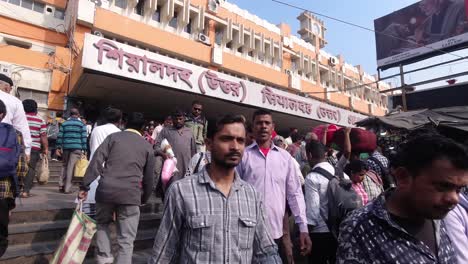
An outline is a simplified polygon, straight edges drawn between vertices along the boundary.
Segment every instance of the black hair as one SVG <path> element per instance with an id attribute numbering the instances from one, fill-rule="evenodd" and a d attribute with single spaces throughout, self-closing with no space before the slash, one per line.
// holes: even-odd
<path id="1" fill-rule="evenodd" d="M 259 109 L 257 110 L 253 113 L 252 120 L 255 120 L 256 117 L 259 116 L 267 115 L 272 116 L 272 112 L 268 110 L 264 109 Z"/>
<path id="2" fill-rule="evenodd" d="M 304 137 L 301 133 L 297 132 L 293 132 L 290 136 L 293 143 L 294 143 L 303 139 Z"/>
<path id="3" fill-rule="evenodd" d="M 7 113 L 7 111 L 5 103 L 1 100 L 0 101 L 0 114 L 4 114 L 4 117 Z"/>
<path id="4" fill-rule="evenodd" d="M 310 154 L 312 157 L 320 159 L 325 159 L 326 152 L 327 152 L 326 148 L 321 142 L 315 141 L 311 141 L 306 144 L 306 152 Z"/>
<path id="5" fill-rule="evenodd" d="M 11 78 L 5 75 L 0 73 L 0 81 L 3 81 L 7 83 L 11 86 L 13 86 L 13 82 Z"/>
<path id="6" fill-rule="evenodd" d="M 181 116 L 185 116 L 185 114 L 181 109 L 177 109 L 172 113 L 171 117 L 174 118 Z"/>
<path id="7" fill-rule="evenodd" d="M 237 123 L 241 123 L 244 127 L 245 129 L 245 124 L 246 120 L 244 116 L 240 115 L 227 114 L 217 119 L 214 125 L 212 125 L 208 126 L 207 137 L 207 138 L 212 139 L 213 139 L 216 134 L 217 133 L 222 130 L 225 125 L 230 124 Z"/>
<path id="8" fill-rule="evenodd" d="M 246 123 L 246 132 L 249 133 L 253 133 L 252 124 L 250 123 Z"/>
<path id="9" fill-rule="evenodd" d="M 27 99 L 22 102 L 24 110 L 27 113 L 37 113 L 38 106 L 36 101 L 31 99 Z"/>
<path id="10" fill-rule="evenodd" d="M 116 108 L 110 107 L 109 107 L 104 110 L 104 118 L 107 123 L 116 123 L 122 120 L 122 111 Z"/>
<path id="11" fill-rule="evenodd" d="M 396 154 L 392 159 L 392 167 L 396 168 L 399 167 L 404 167 L 411 173 L 415 175 L 422 169 L 429 167 L 436 159 L 446 159 L 450 161 L 456 169 L 468 170 L 468 151 L 466 147 L 449 138 L 435 134 L 423 134 L 423 135 L 412 138 L 405 143 L 399 146 L 398 152 Z"/>
<path id="12" fill-rule="evenodd" d="M 75 116 L 81 115 L 80 114 L 80 113 L 78 109 L 76 108 L 71 108 L 70 113 L 70 115 Z"/>
<path id="13" fill-rule="evenodd" d="M 368 166 L 367 165 L 364 161 L 360 160 L 353 160 L 345 166 L 344 171 L 348 176 L 350 176 L 354 173 L 361 172 L 359 171 L 366 170 L 366 171 L 368 170 Z"/>
<path id="14" fill-rule="evenodd" d="M 126 127 L 131 129 L 140 130 L 144 127 L 143 126 L 145 123 L 144 115 L 142 113 L 138 112 L 133 112 L 128 115 L 128 119 Z"/>
<path id="15" fill-rule="evenodd" d="M 197 105 L 202 105 L 202 103 L 200 101 L 196 100 L 192 102 L 192 106 Z"/>

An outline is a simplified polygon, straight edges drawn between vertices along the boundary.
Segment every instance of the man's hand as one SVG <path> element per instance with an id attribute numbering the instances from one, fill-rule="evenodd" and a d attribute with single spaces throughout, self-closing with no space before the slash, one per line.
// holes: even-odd
<path id="1" fill-rule="evenodd" d="M 25 160 L 26 164 L 29 164 L 30 159 L 30 155 L 25 155 Z"/>
<path id="2" fill-rule="evenodd" d="M 302 233 L 301 231 L 300 235 L 299 240 L 300 238 L 300 251 L 302 256 L 304 256 L 308 255 L 311 251 L 312 247 L 312 243 L 311 241 L 308 233 Z"/>
<path id="3" fill-rule="evenodd" d="M 56 155 L 60 157 L 62 156 L 62 152 L 61 149 L 57 149 L 56 151 Z"/>
<path id="4" fill-rule="evenodd" d="M 87 198 L 88 193 L 89 192 L 85 191 L 80 190 L 78 193 L 78 199 L 82 200 L 86 200 Z"/>
<path id="5" fill-rule="evenodd" d="M 345 134 L 348 134 L 349 135 L 352 129 L 351 127 L 346 127 L 345 130 Z"/>
<path id="6" fill-rule="evenodd" d="M 48 155 L 48 149 L 44 149 L 42 152 L 42 153 L 46 158 Z"/>

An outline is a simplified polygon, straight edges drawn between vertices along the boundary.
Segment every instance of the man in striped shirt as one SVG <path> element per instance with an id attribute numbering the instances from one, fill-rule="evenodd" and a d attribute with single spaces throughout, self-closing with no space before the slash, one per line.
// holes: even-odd
<path id="1" fill-rule="evenodd" d="M 175 182 L 171 186 L 168 190 L 165 202 L 163 217 L 154 243 L 153 252 L 148 264 L 162 263 L 167 264 L 183 263 L 204 264 L 241 263 L 261 263 L 270 264 L 281 263 L 275 243 L 269 232 L 265 218 L 264 206 L 260 196 L 252 185 L 242 180 L 234 169 L 241 161 L 245 146 L 246 135 L 245 130 L 245 117 L 227 115 L 208 128 L 206 143 L 211 155 L 211 162 L 204 167 L 202 172 Z"/>
<path id="2" fill-rule="evenodd" d="M 57 149 L 56 151 L 58 156 L 62 156 L 63 164 L 63 174 L 59 182 L 59 192 L 71 193 L 72 181 L 75 163 L 80 159 L 81 155 L 86 153 L 87 147 L 87 133 L 86 126 L 80 119 L 79 109 L 73 108 L 70 111 L 71 117 L 61 125 L 57 141 Z"/>
<path id="3" fill-rule="evenodd" d="M 38 107 L 36 101 L 31 99 L 27 99 L 23 101 L 23 106 L 29 126 L 32 142 L 31 154 L 29 164 L 29 168 L 28 173 L 24 181 L 24 190 L 20 197 L 27 198 L 31 196 L 30 191 L 33 185 L 33 181 L 36 173 L 36 165 L 40 158 L 41 153 L 47 158 L 48 150 L 47 128 L 45 122 L 42 118 L 37 115 L 37 109 Z"/>

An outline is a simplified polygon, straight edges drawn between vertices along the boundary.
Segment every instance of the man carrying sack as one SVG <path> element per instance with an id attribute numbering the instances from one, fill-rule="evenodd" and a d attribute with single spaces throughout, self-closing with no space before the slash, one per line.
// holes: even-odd
<path id="1" fill-rule="evenodd" d="M 125 131 L 114 133 L 108 136 L 95 152 L 87 170 L 77 198 L 86 199 L 91 183 L 100 175 L 99 185 L 96 191 L 96 210 L 97 232 L 96 238 L 97 250 L 97 264 L 105 263 L 128 264 L 132 263 L 133 245 L 137 232 L 140 215 L 140 206 L 148 200 L 152 191 L 153 185 L 155 158 L 153 148 L 142 136 L 141 131 L 145 122 L 143 114 L 139 113 L 131 113 L 128 118 L 127 127 Z M 111 250 L 111 242 L 109 225 L 113 220 L 113 212 L 116 212 L 118 236 L 117 235 L 118 250 L 115 262 Z"/>

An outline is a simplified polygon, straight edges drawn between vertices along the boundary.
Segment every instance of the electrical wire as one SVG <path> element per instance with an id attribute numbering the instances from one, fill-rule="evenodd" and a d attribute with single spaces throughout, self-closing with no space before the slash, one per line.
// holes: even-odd
<path id="1" fill-rule="evenodd" d="M 271 0 L 271 1 L 300 10 L 308 12 L 315 15 L 324 17 L 347 25 L 352 26 L 368 31 L 381 35 L 387 36 L 398 40 L 413 44 L 418 44 L 417 42 L 407 39 L 402 38 L 389 34 L 384 33 L 382 32 L 376 31 L 373 29 L 363 26 L 337 18 L 327 15 L 306 9 L 306 8 L 301 7 L 278 0 Z M 451 55 L 456 57 L 463 58 L 460 55 L 434 48 L 427 46 L 423 46 L 434 51 L 436 51 L 444 54 Z"/>

